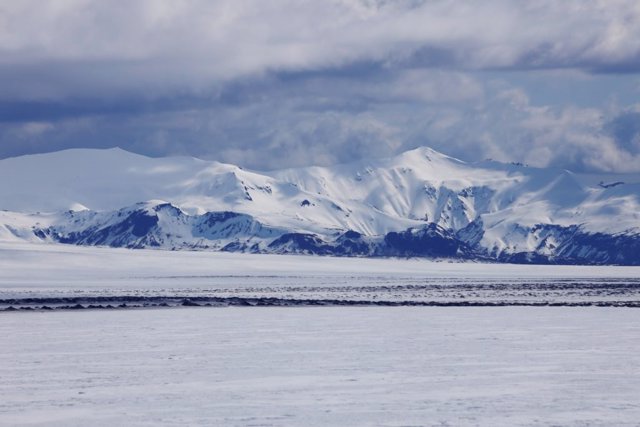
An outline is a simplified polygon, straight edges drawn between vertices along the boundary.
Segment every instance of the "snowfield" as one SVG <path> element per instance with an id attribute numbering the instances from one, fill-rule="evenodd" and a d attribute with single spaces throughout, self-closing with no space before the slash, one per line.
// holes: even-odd
<path id="1" fill-rule="evenodd" d="M 84 307 L 100 305 L 120 305 L 124 300 L 94 300 L 98 298 L 119 297 L 136 298 L 136 301 L 124 301 L 130 306 L 153 306 L 164 302 L 172 305 L 176 302 L 165 298 L 190 298 L 191 303 L 200 297 L 204 303 L 227 306 L 225 298 L 258 299 L 264 304 L 267 297 L 277 301 L 268 305 L 294 305 L 310 301 L 344 301 L 409 303 L 540 304 L 554 303 L 573 304 L 640 305 L 640 267 L 588 266 L 531 266 L 411 259 L 344 258 L 294 255 L 242 254 L 238 253 L 116 249 L 47 244 L 2 243 L 0 247 L 0 309 L 24 306 L 27 299 L 65 298 L 60 301 L 47 301 L 25 304 L 31 307 L 55 307 L 80 304 Z"/>
<path id="2" fill-rule="evenodd" d="M 0 424 L 4 426 L 146 426 L 169 425 L 280 426 L 639 426 L 640 414 L 640 318 L 634 309 L 501 307 L 497 308 L 358 308 L 318 307 L 314 308 L 242 308 L 14 313 L 0 313 L 0 379 Z"/>
<path id="3" fill-rule="evenodd" d="M 1 243 L 0 248 L 0 388 L 0 426 L 155 426 L 159 425 L 300 426 L 348 425 L 353 426 L 639 426 L 640 412 L 640 318 L 633 306 L 640 305 L 639 267 L 530 266 L 432 261 L 421 259 L 374 259 L 101 248 L 50 244 Z M 463 304 L 471 302 L 482 307 L 381 307 L 376 304 Z M 118 307 L 123 300 L 130 309 L 95 310 L 90 308 Z M 241 307 L 237 305 L 292 305 L 288 307 Z M 616 308 L 574 305 L 612 305 Z M 507 306 L 517 304 L 543 307 Z"/>

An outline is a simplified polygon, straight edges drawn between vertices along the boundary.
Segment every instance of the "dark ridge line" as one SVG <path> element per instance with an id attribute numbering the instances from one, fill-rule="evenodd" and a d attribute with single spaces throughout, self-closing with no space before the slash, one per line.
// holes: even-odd
<path id="1" fill-rule="evenodd" d="M 571 282 L 552 283 L 540 282 L 514 283 L 466 283 L 444 284 L 433 284 L 373 285 L 349 286 L 344 285 L 324 286 L 313 285 L 305 286 L 296 286 L 276 287 L 271 285 L 265 286 L 249 286 L 241 288 L 227 288 L 220 291 L 227 291 L 239 289 L 243 291 L 286 291 L 290 292 L 327 291 L 378 291 L 382 290 L 387 291 L 440 291 L 444 290 L 451 291 L 485 291 L 489 290 L 510 291 L 536 290 L 534 291 L 593 290 L 640 290 L 640 282 L 597 283 Z M 216 289 L 205 289 L 212 292 L 217 291 Z"/>
<path id="2" fill-rule="evenodd" d="M 637 282 L 570 282 L 566 282 L 486 283 L 426 284 L 383 284 L 352 286 L 340 285 L 324 286 L 320 285 L 300 286 L 277 286 L 273 285 L 261 286 L 256 285 L 237 288 L 210 288 L 206 287 L 186 288 L 178 289 L 183 292 L 204 293 L 213 294 L 217 293 L 284 292 L 364 292 L 393 291 L 397 292 L 420 291 L 429 291 L 438 293 L 449 292 L 478 292 L 497 291 L 505 293 L 525 291 L 539 293 L 558 291 L 596 291 L 609 290 L 611 294 L 629 290 L 640 292 L 640 278 Z M 91 295 L 92 291 L 80 292 L 74 288 L 65 293 L 84 293 L 88 295 L 73 297 L 38 297 L 0 298 L 0 305 L 27 303 L 38 303 L 43 301 L 64 302 L 77 302 L 81 300 L 100 301 L 118 299 L 145 299 L 150 300 L 158 298 L 172 299 L 224 298 L 211 296 L 195 296 L 174 294 L 174 296 L 156 295 L 160 292 L 170 292 L 175 290 L 169 286 L 161 289 L 140 289 L 133 292 L 148 294 L 157 293 L 150 296 L 132 294 L 128 295 Z M 114 289 L 114 291 L 123 292 L 123 289 Z M 36 294 L 40 292 L 22 292 Z"/>
<path id="3" fill-rule="evenodd" d="M 126 296 L 118 297 L 105 297 L 86 298 L 81 297 L 63 298 L 33 298 L 0 300 L 0 304 L 5 306 L 0 311 L 27 311 L 107 309 L 166 308 L 189 307 L 231 307 L 235 306 L 248 307 L 336 307 L 340 306 L 379 307 L 501 307 L 510 306 L 533 307 L 619 307 L 640 308 L 640 301 L 578 301 L 574 302 L 522 301 L 381 301 L 355 300 L 321 299 L 289 299 L 268 297 L 258 298 L 224 297 L 141 297 Z"/>
<path id="4" fill-rule="evenodd" d="M 454 298 L 467 298 L 471 301 L 480 299 L 492 301 L 517 300 L 523 298 L 540 301 L 562 301 L 570 297 L 574 300 L 579 298 L 598 301 L 596 298 L 608 297 L 610 298 L 626 296 L 626 301 L 632 301 L 640 297 L 640 286 L 633 284 L 595 284 L 553 283 L 549 284 L 539 283 L 533 284 L 504 286 L 500 285 L 400 285 L 336 286 L 289 286 L 285 287 L 269 286 L 257 286 L 238 288 L 211 289 L 207 288 L 181 289 L 177 293 L 175 289 L 140 290 L 129 292 L 119 289 L 112 293 L 80 292 L 76 291 L 60 293 L 56 296 L 39 296 L 42 292 L 27 292 L 20 296 L 6 297 L 0 291 L 0 307 L 13 305 L 82 304 L 121 302 L 142 302 L 173 301 L 187 299 L 206 302 L 218 302 L 238 298 L 247 300 L 256 299 L 266 300 L 271 299 L 300 301 L 313 300 L 322 300 L 333 301 L 337 300 L 358 301 L 355 294 L 348 300 L 343 294 L 357 293 L 362 295 L 383 291 L 396 297 L 391 302 L 400 302 L 402 293 L 412 301 L 417 299 L 442 301 Z M 290 295 L 268 296 L 275 293 L 287 293 Z M 312 293 L 318 293 L 326 295 L 304 296 Z M 363 301 L 371 301 L 367 296 Z M 300 294 L 295 297 L 291 293 Z"/>

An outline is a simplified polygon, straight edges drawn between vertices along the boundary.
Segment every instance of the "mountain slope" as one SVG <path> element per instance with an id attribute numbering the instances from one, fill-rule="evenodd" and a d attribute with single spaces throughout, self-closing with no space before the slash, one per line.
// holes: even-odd
<path id="1" fill-rule="evenodd" d="M 523 165 L 492 162 L 465 163 L 422 146 L 392 158 L 357 162 L 329 167 L 312 167 L 260 173 L 225 164 L 185 157 L 152 159 L 118 149 L 102 150 L 79 149 L 0 160 L 0 230 L 1 240 L 51 241 L 87 245 L 201 249 L 364 256 L 443 256 L 517 262 L 605 263 L 640 264 L 637 240 L 640 233 L 640 175 L 583 175 L 563 170 L 531 168 Z"/>

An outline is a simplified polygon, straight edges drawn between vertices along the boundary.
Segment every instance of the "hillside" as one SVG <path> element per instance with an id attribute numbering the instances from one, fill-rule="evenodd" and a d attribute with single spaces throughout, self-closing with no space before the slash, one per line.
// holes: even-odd
<path id="1" fill-rule="evenodd" d="M 149 158 L 117 149 L 101 150 L 79 149 L 0 160 L 0 240 L 11 240 L 139 248 L 190 249 L 361 256 L 419 256 L 543 263 L 589 263 L 640 264 L 640 175 L 591 175 L 486 161 L 466 163 L 422 146 L 392 158 L 363 161 L 329 167 L 312 167 L 265 172 L 248 171 L 237 166 L 185 157 Z"/>

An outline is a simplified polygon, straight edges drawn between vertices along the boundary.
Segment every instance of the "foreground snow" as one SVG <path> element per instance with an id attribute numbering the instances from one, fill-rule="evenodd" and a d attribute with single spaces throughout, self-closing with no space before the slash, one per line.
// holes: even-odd
<path id="1" fill-rule="evenodd" d="M 640 320 L 635 310 L 602 308 L 404 308 L 250 308 L 64 312 L 0 314 L 0 379 L 0 424 L 10 426 L 216 425 L 239 426 L 325 425 L 528 426 L 637 426 L 640 415 Z"/>
<path id="2" fill-rule="evenodd" d="M 340 307 L 176 308 L 172 309 L 0 312 L 0 426 L 222 425 L 315 425 L 548 426 L 637 426 L 640 418 L 640 341 L 640 320 L 635 309 L 582 307 Z M 190 297 L 278 298 L 313 301 L 329 298 L 344 301 L 445 301 L 568 303 L 602 301 L 640 302 L 640 268 L 628 267 L 526 266 L 499 264 L 432 262 L 420 259 L 371 259 L 114 249 L 3 242 L 0 246 L 0 307 L 13 297 L 25 307 L 37 298 L 139 298 Z"/>

